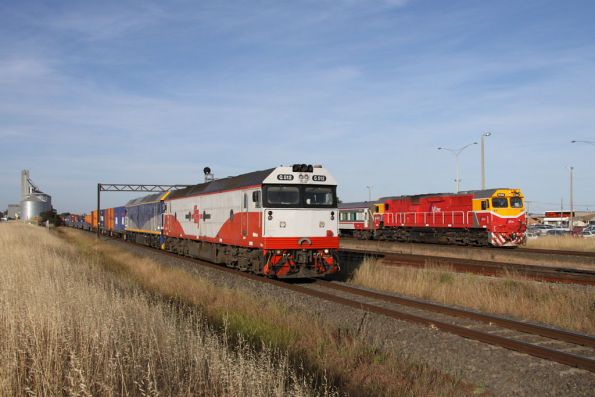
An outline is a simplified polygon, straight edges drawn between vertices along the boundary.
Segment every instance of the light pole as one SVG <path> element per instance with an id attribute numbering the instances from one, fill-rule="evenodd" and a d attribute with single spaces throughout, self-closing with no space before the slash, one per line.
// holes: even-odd
<path id="1" fill-rule="evenodd" d="M 574 167 L 570 166 L 569 168 L 570 172 L 570 207 L 569 226 L 569 230 L 572 235 L 573 227 L 573 220 L 574 216 L 573 211 L 573 171 Z"/>
<path id="2" fill-rule="evenodd" d="M 444 147 L 438 147 L 438 150 L 445 150 L 450 152 L 455 156 L 456 168 L 456 177 L 455 182 L 456 188 L 456 192 L 457 194 L 460 190 L 460 184 L 461 180 L 460 178 L 460 174 L 459 155 L 468 147 L 477 144 L 477 142 L 474 142 L 457 149 L 452 149 Z"/>
<path id="3" fill-rule="evenodd" d="M 484 147 L 484 138 L 487 137 L 491 136 L 493 134 L 490 132 L 486 132 L 481 135 L 481 189 L 485 191 L 485 166 Z"/>
<path id="4" fill-rule="evenodd" d="M 368 194 L 369 198 L 368 202 L 371 202 L 372 190 L 373 186 L 369 185 L 371 186 L 366 186 L 366 187 L 368 190 Z"/>
<path id="5" fill-rule="evenodd" d="M 572 140 L 571 143 L 582 143 L 589 144 L 595 146 L 595 141 L 578 140 Z"/>

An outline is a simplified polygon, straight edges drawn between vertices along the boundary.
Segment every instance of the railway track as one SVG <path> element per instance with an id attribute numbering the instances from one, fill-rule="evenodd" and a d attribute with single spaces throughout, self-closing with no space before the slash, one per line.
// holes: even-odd
<path id="1" fill-rule="evenodd" d="M 347 236 L 342 236 L 341 241 L 356 242 L 362 244 L 374 242 L 405 244 L 422 248 L 429 248 L 429 247 L 478 251 L 479 252 L 484 252 L 487 254 L 498 252 L 498 251 L 503 252 L 505 251 L 541 255 L 550 255 L 572 257 L 595 258 L 595 252 L 582 251 L 545 249 L 521 247 L 489 247 L 463 246 L 443 244 L 395 242 L 383 240 L 362 240 Z"/>
<path id="2" fill-rule="evenodd" d="M 595 372 L 595 361 L 591 358 L 595 356 L 595 338 L 590 336 L 544 326 L 514 320 L 502 317 L 471 311 L 419 300 L 380 293 L 350 286 L 339 283 L 320 280 L 315 280 L 314 285 L 320 285 L 324 289 L 346 294 L 367 298 L 373 301 L 393 304 L 390 308 L 373 303 L 365 303 L 358 300 L 332 294 L 323 295 L 326 299 L 349 306 L 397 319 L 434 327 L 440 330 L 471 339 L 575 367 Z M 427 313 L 434 313 L 452 318 L 461 318 L 473 321 L 475 325 L 460 325 L 453 321 L 435 318 Z M 554 348 L 541 346 L 548 340 L 565 345 L 561 348 Z M 516 331 L 516 335 L 506 337 L 496 334 L 503 329 Z M 421 315 L 399 309 L 398 306 L 419 309 L 425 313 Z M 528 335 L 537 336 L 542 340 L 532 343 L 521 340 Z M 477 324 L 487 324 L 491 330 L 485 331 L 479 330 Z M 577 345 L 586 353 L 581 355 L 570 352 L 576 350 Z"/>
<path id="3" fill-rule="evenodd" d="M 559 283 L 590 285 L 595 286 L 595 271 L 562 267 L 518 264 L 449 257 L 403 254 L 395 254 L 373 251 L 353 249 L 341 249 L 340 252 L 345 256 L 363 257 L 368 256 L 382 259 L 382 264 L 389 266 L 402 266 L 420 268 L 425 268 L 429 264 L 433 267 L 443 267 L 456 272 L 478 274 L 492 276 L 502 276 L 515 274 L 539 281 Z"/>
<path id="4" fill-rule="evenodd" d="M 161 254 L 175 257 L 213 270 L 230 274 L 257 282 L 270 284 L 285 289 L 352 308 L 382 315 L 396 319 L 433 327 L 442 331 L 533 356 L 589 371 L 595 373 L 595 350 L 595 338 L 590 336 L 490 315 L 408 298 L 385 294 L 353 287 L 340 283 L 317 279 L 310 279 L 308 284 L 302 284 L 263 277 L 214 264 L 200 260 L 135 244 L 136 245 Z M 537 336 L 543 340 L 534 343 L 530 343 L 522 340 L 522 335 Z M 496 334 L 503 329 L 517 332 L 516 337 L 506 337 Z M 564 344 L 560 349 L 541 346 L 548 341 Z M 474 322 L 473 326 L 457 324 L 460 319 Z M 571 352 L 578 347 L 587 353 L 580 355 Z M 482 327 L 489 326 L 490 331 L 478 330 L 478 323 Z M 435 316 L 448 316 L 451 320 L 440 319 Z M 412 313 L 411 309 L 424 312 L 422 314 Z"/>
<path id="5" fill-rule="evenodd" d="M 595 252 L 578 251 L 566 250 L 552 250 L 546 249 L 528 248 L 524 248 L 515 248 L 520 252 L 525 252 L 539 254 L 544 254 L 566 256 L 575 256 L 580 257 L 595 258 Z"/>

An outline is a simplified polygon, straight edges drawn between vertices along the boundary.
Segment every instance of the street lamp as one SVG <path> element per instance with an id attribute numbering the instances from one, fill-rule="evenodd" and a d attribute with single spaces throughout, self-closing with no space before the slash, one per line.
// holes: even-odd
<path id="1" fill-rule="evenodd" d="M 484 147 L 484 138 L 487 137 L 491 136 L 493 134 L 490 132 L 486 132 L 481 135 L 481 186 L 482 190 L 485 190 L 485 166 Z"/>
<path id="2" fill-rule="evenodd" d="M 578 140 L 572 140 L 571 143 L 582 143 L 589 144 L 595 146 L 595 141 Z"/>
<path id="3" fill-rule="evenodd" d="M 475 142 L 474 142 L 457 149 L 452 149 L 444 147 L 438 147 L 438 150 L 445 150 L 450 152 L 455 156 L 456 168 L 456 177 L 455 182 L 456 188 L 456 192 L 457 194 L 460 190 L 460 184 L 461 180 L 460 178 L 460 174 L 459 155 L 468 147 L 479 143 Z"/>
<path id="4" fill-rule="evenodd" d="M 372 190 L 373 186 L 369 185 L 371 186 L 366 186 L 366 187 L 368 190 L 368 194 L 369 198 L 368 202 L 371 202 Z"/>

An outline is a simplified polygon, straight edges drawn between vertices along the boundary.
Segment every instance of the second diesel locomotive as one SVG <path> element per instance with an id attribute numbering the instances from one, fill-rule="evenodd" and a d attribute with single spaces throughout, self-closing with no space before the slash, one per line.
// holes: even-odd
<path id="1" fill-rule="evenodd" d="M 457 194 L 431 194 L 382 198 L 376 202 L 340 203 L 340 231 L 342 236 L 349 235 L 362 239 L 393 240 L 391 241 L 438 243 L 460 245 L 507 247 L 515 247 L 526 243 L 526 215 L 522 192 L 518 189 L 501 188 L 461 192 Z"/>

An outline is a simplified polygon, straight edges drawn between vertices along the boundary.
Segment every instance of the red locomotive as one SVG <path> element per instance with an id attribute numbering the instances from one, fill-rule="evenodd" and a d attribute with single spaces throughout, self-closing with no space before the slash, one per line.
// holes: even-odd
<path id="1" fill-rule="evenodd" d="M 526 243 L 526 215 L 522 194 L 519 189 L 502 189 L 504 188 L 462 192 L 457 194 L 432 194 L 383 198 L 376 202 L 340 204 L 340 213 L 339 226 L 341 235 L 352 235 L 357 238 L 411 242 L 419 242 L 483 246 L 516 246 Z"/>

